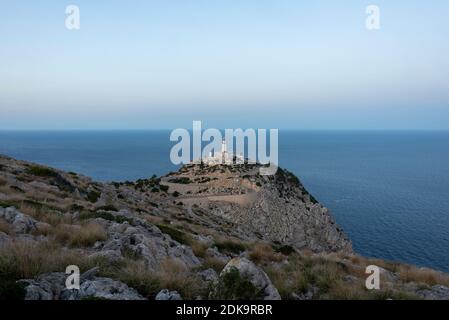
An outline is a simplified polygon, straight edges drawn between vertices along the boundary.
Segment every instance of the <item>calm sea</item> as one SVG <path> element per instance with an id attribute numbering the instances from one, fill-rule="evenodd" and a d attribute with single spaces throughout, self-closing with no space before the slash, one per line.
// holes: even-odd
<path id="1" fill-rule="evenodd" d="M 325 132 L 281 131 L 279 135 L 280 164 L 297 174 L 310 192 L 326 206 L 330 208 L 338 223 L 342 226 L 353 242 L 355 251 L 364 255 L 432 267 L 449 272 L 449 132 Z M 0 131 L 0 153 L 20 159 L 32 161 L 87 175 L 101 181 L 133 180 L 154 174 L 161 175 L 177 168 L 169 162 L 169 151 L 172 145 L 167 131 L 55 132 L 26 132 Z"/>

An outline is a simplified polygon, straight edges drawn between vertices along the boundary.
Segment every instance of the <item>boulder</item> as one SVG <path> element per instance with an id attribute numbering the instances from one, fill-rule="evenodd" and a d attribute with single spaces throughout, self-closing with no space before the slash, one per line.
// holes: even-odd
<path id="1" fill-rule="evenodd" d="M 113 222 L 102 219 L 95 220 L 104 226 L 108 234 L 108 238 L 105 242 L 96 244 L 94 249 L 99 250 L 92 256 L 99 256 L 108 257 L 114 261 L 121 258 L 125 254 L 131 254 L 144 260 L 150 269 L 158 269 L 163 261 L 168 259 L 172 259 L 189 268 L 199 266 L 201 261 L 194 255 L 191 248 L 172 240 L 170 236 L 163 233 L 156 227 L 149 224 L 132 226 L 126 222 L 122 223 Z"/>
<path id="2" fill-rule="evenodd" d="M 420 297 L 424 299 L 433 300 L 449 300 L 449 288 L 445 286 L 441 285 L 435 285 L 429 289 L 425 289 L 417 291 L 416 294 Z"/>
<path id="3" fill-rule="evenodd" d="M 167 289 L 163 289 L 156 295 L 155 300 L 182 300 L 182 298 L 180 294 L 176 291 L 170 291 Z"/>
<path id="4" fill-rule="evenodd" d="M 136 290 L 129 287 L 124 283 L 109 278 L 95 277 L 96 269 L 92 269 L 80 277 L 80 289 L 67 289 L 65 283 L 68 275 L 64 273 L 54 273 L 42 274 L 36 280 L 31 279 L 21 280 L 19 282 L 25 284 L 25 300 L 70 300 L 93 299 L 122 300 L 145 300 Z"/>
<path id="5" fill-rule="evenodd" d="M 213 282 L 217 280 L 218 278 L 217 272 L 213 269 L 209 268 L 210 269 L 203 270 L 199 272 L 198 273 L 198 274 L 204 281 L 209 282 Z"/>
<path id="6" fill-rule="evenodd" d="M 17 234 L 21 234 L 28 233 L 36 229 L 37 221 L 29 216 L 19 212 L 16 208 L 12 207 L 6 208 L 0 208 L 0 217 L 6 220 L 11 226 L 13 232 Z"/>
<path id="7" fill-rule="evenodd" d="M 77 300 L 79 299 L 94 298 L 100 298 L 110 300 L 145 300 L 136 290 L 129 287 L 125 284 L 119 281 L 108 278 L 94 277 L 93 279 L 82 282 L 80 286 L 80 290 L 71 290 L 75 293 L 72 297 Z"/>

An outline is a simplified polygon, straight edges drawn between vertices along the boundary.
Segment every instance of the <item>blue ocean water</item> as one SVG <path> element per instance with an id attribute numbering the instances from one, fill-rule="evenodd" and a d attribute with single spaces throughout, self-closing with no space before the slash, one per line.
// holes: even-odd
<path id="1" fill-rule="evenodd" d="M 279 164 L 297 174 L 310 192 L 329 209 L 352 240 L 355 251 L 363 255 L 426 266 L 449 272 L 449 132 L 383 132 L 281 131 L 279 135 Z M 173 143 L 169 141 L 169 131 L 68 131 L 62 132 L 0 131 L 0 153 L 21 159 L 49 165 L 58 168 L 81 173 L 102 181 L 115 181 L 132 180 L 156 174 L 161 175 L 177 168 L 169 162 L 169 151 Z"/>

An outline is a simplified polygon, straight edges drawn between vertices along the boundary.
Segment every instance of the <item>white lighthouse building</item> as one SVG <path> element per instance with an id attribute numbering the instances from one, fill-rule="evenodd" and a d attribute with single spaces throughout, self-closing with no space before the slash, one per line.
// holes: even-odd
<path id="1" fill-rule="evenodd" d="M 208 158 L 207 157 L 203 159 L 203 163 L 210 165 L 227 164 L 231 164 L 234 162 L 233 159 L 233 155 L 229 154 L 227 150 L 227 146 L 226 141 L 227 140 L 223 139 L 221 144 L 221 148 L 220 152 L 215 152 L 215 149 L 213 155 L 211 151 Z M 236 156 L 237 164 L 239 161 L 243 162 L 243 156 Z"/>

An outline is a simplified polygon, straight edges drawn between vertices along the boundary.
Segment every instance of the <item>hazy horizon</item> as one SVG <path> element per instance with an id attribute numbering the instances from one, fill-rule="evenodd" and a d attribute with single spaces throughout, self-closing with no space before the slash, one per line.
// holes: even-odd
<path id="1" fill-rule="evenodd" d="M 97 132 L 105 132 L 112 131 L 110 132 L 125 131 L 165 131 L 169 132 L 178 128 L 154 128 L 156 129 L 148 128 L 108 128 L 98 129 L 94 128 L 70 129 L 43 129 L 45 128 L 37 129 L 4 129 L 0 128 L 0 132 Z M 284 128 L 274 128 L 284 132 L 290 131 L 307 132 L 380 132 L 378 133 L 385 132 L 423 132 L 421 133 L 430 132 L 449 132 L 449 129 L 306 129 Z M 227 129 L 240 129 L 237 127 L 235 128 L 215 128 L 221 131 Z M 187 131 L 192 131 L 192 129 L 186 126 Z M 208 127 L 203 127 L 203 130 L 210 128 Z M 259 128 L 252 128 L 257 130 Z M 246 128 L 240 128 L 241 129 L 248 129 Z"/>
<path id="2" fill-rule="evenodd" d="M 200 120 L 209 128 L 275 128 L 290 130 L 449 130 L 449 33 L 449 2 L 437 0 L 425 3 L 415 0 L 404 3 L 379 0 L 374 3 L 358 0 L 341 2 L 322 0 L 306 3 L 291 0 L 277 1 L 179 1 L 136 1 L 131 3 L 121 0 L 112 3 L 81 0 L 68 3 L 47 0 L 36 2 L 16 1 L 1 5 L 0 16 L 0 129 L 51 130 L 148 130 L 178 128 L 191 128 L 192 120 Z M 69 30 L 65 28 L 66 8 L 70 3 L 80 7 L 81 30 Z M 365 29 L 366 6 L 374 4 L 380 7 L 380 30 Z"/>

